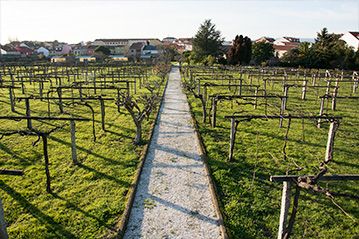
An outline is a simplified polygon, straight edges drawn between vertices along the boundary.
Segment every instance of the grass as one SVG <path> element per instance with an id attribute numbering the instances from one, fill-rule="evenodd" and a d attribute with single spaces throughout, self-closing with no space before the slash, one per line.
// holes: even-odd
<path id="1" fill-rule="evenodd" d="M 48 141 L 52 194 L 46 193 L 46 181 L 42 148 L 42 141 L 37 147 L 31 145 L 38 137 L 13 135 L 0 140 L 0 168 L 24 170 L 24 176 L 19 177 L 0 175 L 0 182 L 1 199 L 4 207 L 8 233 L 10 238 L 97 238 L 110 237 L 116 234 L 114 227 L 121 217 L 127 201 L 128 191 L 131 186 L 144 146 L 136 146 L 132 143 L 135 136 L 135 126 L 130 116 L 123 107 L 120 114 L 114 102 L 106 101 L 106 131 L 101 130 L 100 102 L 94 101 L 89 103 L 95 110 L 95 125 L 97 141 L 93 142 L 92 129 L 92 122 L 76 122 L 76 140 L 79 165 L 73 165 L 71 158 L 71 148 L 70 129 L 68 121 L 64 129 L 51 134 Z M 7 89 L 0 89 L 0 115 L 25 115 L 24 101 L 16 104 L 17 113 L 11 113 L 9 104 L 8 93 Z M 32 115 L 47 116 L 47 103 L 37 100 L 31 100 Z M 66 107 L 67 112 L 80 117 L 91 118 L 90 110 L 84 106 Z M 20 122 L 1 120 L 0 131 L 26 128 L 26 122 Z M 47 131 L 57 125 L 64 124 L 54 121 L 33 121 L 33 128 Z M 151 126 L 154 121 L 155 113 L 154 111 L 147 122 L 145 120 L 143 127 L 145 144 L 149 139 Z M 52 102 L 51 107 L 54 116 L 60 116 L 57 105 Z M 101 92 L 110 97 L 114 92 Z M 30 92 L 34 90 L 33 86 L 27 85 Z M 16 90 L 16 96 L 20 96 L 21 92 Z M 156 76 L 151 76 L 150 80 L 154 80 Z M 146 92 L 143 88 L 138 92 Z M 63 96 L 70 96 L 69 92 Z"/>
<path id="2" fill-rule="evenodd" d="M 329 124 L 324 122 L 319 130 L 315 122 L 308 120 L 292 120 L 286 148 L 287 159 L 284 160 L 283 149 L 288 120 L 284 121 L 283 128 L 278 128 L 279 120 L 253 120 L 239 123 L 234 152 L 234 162 L 228 162 L 230 120 L 224 119 L 224 115 L 231 115 L 235 112 L 242 114 L 264 114 L 264 106 L 260 106 L 255 111 L 251 105 L 238 104 L 234 102 L 222 101 L 218 104 L 217 127 L 213 128 L 207 123 L 202 123 L 202 111 L 200 101 L 188 93 L 189 104 L 198 124 L 200 133 L 207 151 L 211 173 L 218 189 L 219 199 L 224 218 L 225 225 L 231 238 L 273 238 L 277 236 L 280 208 L 282 184 L 269 182 L 270 175 L 284 175 L 287 170 L 293 170 L 300 166 L 304 169 L 290 174 L 315 174 L 319 172 L 318 164 L 324 160 Z M 358 183 L 353 181 L 320 183 L 321 186 L 334 192 L 347 193 L 358 198 L 334 197 L 334 201 L 342 207 L 352 218 L 347 216 L 326 196 L 301 190 L 299 206 L 292 238 L 359 238 L 358 218 L 359 219 Z M 353 174 L 358 173 L 359 137 L 359 114 L 357 100 L 339 99 L 336 112 L 328 110 L 327 113 L 345 117 L 341 122 L 335 139 L 334 154 L 334 161 L 328 165 L 329 174 Z M 317 97 L 316 90 L 310 89 L 307 95 L 307 100 L 301 101 L 301 88 L 289 88 L 288 113 L 295 115 L 304 114 L 318 115 L 320 102 Z M 268 114 L 279 114 L 280 100 L 271 100 L 268 109 Z M 342 84 L 338 95 L 350 95 L 351 85 Z M 282 88 L 278 84 L 269 87 L 270 93 L 282 95 Z M 211 88 L 207 94 L 214 94 L 224 90 Z M 319 95 L 324 95 L 326 89 L 320 89 Z M 244 91 L 243 95 L 251 93 Z M 247 82 L 247 75 L 243 77 Z M 243 100 L 237 103 L 245 103 Z"/>

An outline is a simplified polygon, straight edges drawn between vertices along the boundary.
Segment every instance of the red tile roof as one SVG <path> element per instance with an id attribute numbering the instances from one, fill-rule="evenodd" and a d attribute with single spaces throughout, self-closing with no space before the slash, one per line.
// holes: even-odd
<path id="1" fill-rule="evenodd" d="M 25 47 L 19 47 L 21 46 L 15 48 L 16 50 L 17 51 L 23 54 L 26 54 L 27 55 L 32 53 L 34 51 L 29 48 Z"/>
<path id="2" fill-rule="evenodd" d="M 277 51 L 288 51 L 297 47 L 298 45 L 291 44 L 288 44 L 284 45 L 273 45 L 273 48 Z"/>

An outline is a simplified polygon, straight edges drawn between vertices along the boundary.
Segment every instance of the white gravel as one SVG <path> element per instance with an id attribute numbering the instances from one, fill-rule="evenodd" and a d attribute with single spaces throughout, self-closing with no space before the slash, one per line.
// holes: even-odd
<path id="1" fill-rule="evenodd" d="M 174 67 L 171 71 L 168 84 L 159 117 L 140 179 L 126 232 L 124 238 L 128 239 L 141 238 L 191 238 L 202 239 L 207 238 L 214 239 L 221 238 L 220 229 L 216 212 L 213 205 L 204 164 L 199 155 L 199 144 L 192 123 L 186 96 L 182 91 L 180 83 L 180 76 L 178 68 Z"/>

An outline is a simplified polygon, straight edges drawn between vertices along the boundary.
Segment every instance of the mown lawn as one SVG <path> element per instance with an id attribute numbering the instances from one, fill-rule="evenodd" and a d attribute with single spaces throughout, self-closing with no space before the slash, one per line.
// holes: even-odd
<path id="1" fill-rule="evenodd" d="M 10 238 L 97 238 L 110 237 L 117 234 L 113 227 L 119 220 L 124 210 L 128 195 L 128 191 L 132 183 L 144 146 L 136 146 L 132 143 L 135 136 L 135 126 L 128 112 L 122 107 L 121 113 L 117 113 L 117 107 L 113 101 L 105 101 L 106 117 L 106 132 L 101 129 L 100 105 L 98 101 L 88 102 L 94 108 L 95 116 L 96 142 L 94 142 L 92 132 L 92 122 L 76 122 L 76 140 L 79 165 L 73 165 L 71 157 L 71 143 L 69 122 L 43 121 L 33 121 L 33 128 L 46 131 L 63 124 L 67 124 L 63 129 L 50 134 L 48 142 L 52 194 L 46 192 L 46 180 L 42 147 L 42 140 L 35 147 L 31 144 L 37 140 L 37 136 L 24 136 L 16 135 L 3 137 L 0 141 L 0 168 L 24 170 L 24 176 L 10 176 L 0 175 L 0 197 L 4 206 L 7 229 Z M 0 115 L 25 115 L 25 102 L 16 103 L 17 113 L 11 113 L 8 96 L 8 90 L 0 88 Z M 26 129 L 26 121 L 18 121 L 0 120 L 0 131 Z M 47 116 L 47 101 L 31 100 L 32 116 Z M 88 107 L 78 106 L 65 107 L 65 111 L 75 116 L 91 119 L 91 113 Z M 154 111 L 143 126 L 145 144 L 148 140 L 155 113 Z M 53 101 L 51 105 L 52 116 L 69 116 L 59 114 L 58 107 Z M 102 92 L 110 97 L 113 92 Z M 16 90 L 16 96 L 20 96 L 21 92 Z M 152 76 L 149 80 L 154 80 L 157 76 Z M 32 86 L 28 86 L 29 90 L 33 90 Z M 138 92 L 145 92 L 143 88 Z M 70 92 L 63 95 L 70 96 Z"/>
<path id="2" fill-rule="evenodd" d="M 279 128 L 279 120 L 253 120 L 239 123 L 234 152 L 234 162 L 227 162 L 229 145 L 230 119 L 224 119 L 224 115 L 231 115 L 235 112 L 242 114 L 264 115 L 264 106 L 259 106 L 255 111 L 252 105 L 246 105 L 222 101 L 218 104 L 217 127 L 212 129 L 208 123 L 202 123 L 202 111 L 200 101 L 188 93 L 189 102 L 199 126 L 199 130 L 207 151 L 212 176 L 218 188 L 221 207 L 228 232 L 232 238 L 277 238 L 282 188 L 282 184 L 269 181 L 270 175 L 285 175 L 287 171 L 302 167 L 300 172 L 293 171 L 288 174 L 302 175 L 307 174 L 313 175 L 319 173 L 319 165 L 324 159 L 329 123 L 323 123 L 319 130 L 316 126 L 316 122 L 309 120 L 292 119 L 286 149 L 287 159 L 284 160 L 283 148 L 285 143 L 284 138 L 287 130 L 288 120 L 284 121 L 283 128 Z M 359 238 L 359 194 L 359 183 L 354 181 L 345 182 L 320 182 L 321 186 L 333 192 L 348 194 L 355 197 L 347 197 L 335 196 L 333 201 L 329 198 L 322 194 L 310 193 L 301 189 L 298 211 L 292 238 Z M 357 99 L 339 99 L 336 112 L 331 111 L 329 103 L 327 113 L 339 116 L 343 116 L 335 139 L 334 154 L 334 161 L 328 165 L 328 174 L 353 174 L 358 173 L 359 137 L 359 111 Z M 287 114 L 298 115 L 318 115 L 320 102 L 314 89 L 309 89 L 306 101 L 300 100 L 301 88 L 290 88 Z M 279 114 L 280 100 L 271 100 L 268 109 L 268 115 Z M 351 85 L 342 84 L 339 90 L 339 96 L 350 95 Z M 282 95 L 282 88 L 277 84 L 269 87 L 269 93 Z M 345 215 L 333 202 L 340 206 L 349 216 Z M 325 95 L 325 89 L 319 89 L 319 95 Z M 208 94 L 214 94 L 220 90 L 211 90 Z M 243 95 L 251 93 L 244 91 Z"/>

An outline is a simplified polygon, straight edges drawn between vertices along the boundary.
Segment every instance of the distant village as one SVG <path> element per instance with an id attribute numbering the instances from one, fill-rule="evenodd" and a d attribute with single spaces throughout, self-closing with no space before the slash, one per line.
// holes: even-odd
<path id="1" fill-rule="evenodd" d="M 44 60 L 56 63 L 72 61 L 83 62 L 91 62 L 100 61 L 104 59 L 114 61 L 145 61 L 152 60 L 158 57 L 165 48 L 174 48 L 179 54 L 188 51 L 192 51 L 192 44 L 193 38 L 183 38 L 167 37 L 161 40 L 156 38 L 126 39 L 96 39 L 87 43 L 81 42 L 76 44 L 72 44 L 56 41 L 47 41 L 43 42 L 37 41 L 12 41 L 4 45 L 0 45 L 0 59 L 3 61 L 12 61 L 24 59 L 39 60 Z M 297 48 L 301 42 L 305 42 L 314 43 L 314 39 L 289 37 L 283 37 L 276 39 L 269 37 L 262 37 L 252 42 L 256 43 L 263 42 L 272 44 L 276 57 L 280 58 L 292 49 Z M 353 47 L 355 51 L 359 49 L 359 32 L 345 32 L 341 37 L 348 45 Z M 225 54 L 233 43 L 229 41 L 225 41 L 222 47 Z"/>

